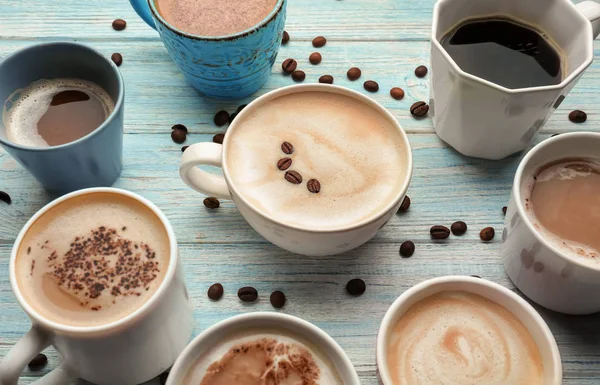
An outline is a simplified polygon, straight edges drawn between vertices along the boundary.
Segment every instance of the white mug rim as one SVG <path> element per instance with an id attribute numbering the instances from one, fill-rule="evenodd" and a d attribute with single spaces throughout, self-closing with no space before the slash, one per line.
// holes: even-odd
<path id="1" fill-rule="evenodd" d="M 325 234 L 351 231 L 368 225 L 380 219 L 401 201 L 407 192 L 413 174 L 413 158 L 412 149 L 406 133 L 396 118 L 384 107 L 380 103 L 361 93 L 344 87 L 326 84 L 303 84 L 299 85 L 291 85 L 274 90 L 262 95 L 247 105 L 237 116 L 229 128 L 223 142 L 221 151 L 222 157 L 221 167 L 228 187 L 245 206 L 260 217 L 283 227 L 304 232 Z M 403 182 L 394 194 L 394 198 L 385 206 L 366 218 L 354 223 L 340 227 L 323 229 L 313 229 L 287 223 L 276 219 L 252 205 L 240 191 L 230 176 L 227 163 L 228 145 L 240 121 L 257 106 L 275 98 L 285 95 L 310 91 L 334 93 L 349 96 L 373 108 L 379 113 L 390 121 L 401 136 L 407 156 L 406 172 Z"/>
<path id="2" fill-rule="evenodd" d="M 521 188 L 521 184 L 523 181 L 525 168 L 529 165 L 533 156 L 546 147 L 556 142 L 567 139 L 574 138 L 581 140 L 585 140 L 592 138 L 596 140 L 600 140 L 600 133 L 592 132 L 572 132 L 558 135 L 545 140 L 533 147 L 523 158 L 520 162 L 513 181 L 512 194 L 514 198 L 518 213 L 530 231 L 539 242 L 562 259 L 579 267 L 594 271 L 600 271 L 600 264 L 596 265 L 586 264 L 579 259 L 571 256 L 549 241 L 534 226 L 529 215 L 528 215 L 523 203 L 523 196 Z M 554 160 L 558 160 L 566 157 L 558 157 Z M 548 159 L 548 163 L 552 161 Z"/>
<path id="3" fill-rule="evenodd" d="M 358 375 L 354 366 L 344 350 L 341 347 L 330 335 L 317 326 L 301 318 L 284 313 L 268 312 L 263 311 L 241 314 L 220 321 L 206 329 L 193 339 L 179 356 L 172 368 L 167 385 L 178 385 L 173 383 L 174 374 L 184 376 L 188 373 L 181 372 L 184 370 L 189 370 L 190 362 L 199 358 L 194 354 L 194 350 L 211 336 L 229 328 L 233 327 L 237 324 L 242 324 L 249 320 L 262 320 L 266 319 L 279 321 L 283 328 L 287 325 L 292 325 L 297 326 L 316 336 L 328 345 L 342 361 L 345 370 L 350 371 L 347 373 L 355 383 L 347 385 L 359 385 L 360 381 Z M 323 348 L 315 343 L 316 347 Z M 339 372 L 340 368 L 335 368 Z"/>
<path id="4" fill-rule="evenodd" d="M 441 4 L 450 2 L 454 0 L 438 0 L 434 6 L 430 40 L 433 47 L 442 54 L 445 59 L 459 76 L 508 94 L 516 94 L 551 91 L 563 89 L 585 70 L 593 61 L 594 57 L 594 47 L 593 49 L 594 40 L 592 26 L 590 22 L 577 8 L 571 1 L 562 0 L 563 6 L 571 7 L 585 25 L 585 33 L 587 37 L 586 58 L 581 65 L 573 71 L 558 84 L 552 85 L 510 89 L 469 73 L 463 71 L 442 46 L 437 37 L 440 9 Z"/>
<path id="5" fill-rule="evenodd" d="M 54 332 L 60 332 L 68 334 L 86 335 L 110 333 L 137 321 L 148 313 L 164 295 L 170 283 L 174 278 L 179 258 L 178 253 L 178 247 L 174 231 L 166 216 L 157 206 L 147 199 L 135 193 L 123 189 L 108 187 L 97 187 L 78 190 L 62 196 L 46 204 L 29 219 L 20 231 L 13 245 L 9 262 L 9 277 L 13 293 L 21 306 L 33 322 L 34 326 L 41 326 L 47 330 Z M 121 195 L 136 200 L 152 211 L 157 217 L 166 230 L 168 236 L 170 257 L 167 271 L 161 283 L 152 296 L 138 308 L 121 319 L 105 324 L 93 326 L 76 326 L 63 324 L 46 318 L 33 308 L 25 299 L 17 283 L 16 270 L 16 264 L 17 252 L 20 247 L 24 237 L 35 222 L 52 208 L 72 198 L 94 193 L 107 193 Z"/>
<path id="6" fill-rule="evenodd" d="M 552 360 L 555 364 L 553 370 L 554 378 L 562 379 L 562 362 L 556 341 L 548 326 L 541 316 L 528 302 L 512 291 L 497 283 L 485 279 L 467 276 L 450 275 L 428 279 L 417 284 L 411 287 L 401 294 L 392 304 L 386 312 L 383 318 L 377 335 L 376 354 L 376 362 L 381 382 L 385 385 L 392 385 L 393 383 L 390 378 L 387 362 L 387 335 L 392 326 L 391 324 L 399 310 L 406 302 L 427 288 L 438 285 L 442 285 L 452 283 L 462 283 L 475 286 L 484 286 L 497 292 L 514 302 L 534 320 L 551 347 L 551 351 Z M 518 319 L 522 318 L 515 314 Z"/>

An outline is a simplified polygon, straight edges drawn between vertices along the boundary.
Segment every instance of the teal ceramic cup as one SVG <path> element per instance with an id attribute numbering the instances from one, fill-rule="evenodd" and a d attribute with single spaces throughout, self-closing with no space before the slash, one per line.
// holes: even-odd
<path id="1" fill-rule="evenodd" d="M 38 180 L 47 190 L 61 194 L 84 188 L 111 186 L 119 176 L 122 166 L 124 91 L 124 84 L 120 73 L 115 64 L 100 53 L 84 45 L 67 42 L 56 42 L 31 45 L 4 58 L 0 63 L 0 100 L 4 107 L 0 112 L 9 111 L 14 101 L 9 99 L 14 92 L 42 79 L 73 78 L 90 81 L 102 87 L 111 97 L 116 105 L 107 119 L 96 129 L 87 135 L 69 143 L 48 147 L 33 147 L 20 145 L 7 139 L 5 127 L 0 120 L 0 145 Z"/>
<path id="2" fill-rule="evenodd" d="M 129 0 L 133 7 L 138 14 L 148 25 L 157 30 L 170 56 L 181 70 L 189 83 L 202 94 L 210 97 L 222 99 L 238 99 L 251 95 L 260 89 L 268 80 L 280 46 L 284 28 L 287 0 L 278 0 L 274 8 L 266 18 L 250 29 L 226 36 L 202 36 L 190 34 L 180 30 L 167 22 L 158 11 L 155 0 Z"/>

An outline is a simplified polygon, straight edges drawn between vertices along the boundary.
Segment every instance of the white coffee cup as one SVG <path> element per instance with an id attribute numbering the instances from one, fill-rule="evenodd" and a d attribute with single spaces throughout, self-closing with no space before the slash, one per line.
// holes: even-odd
<path id="1" fill-rule="evenodd" d="M 169 374 L 167 385 L 181 385 L 189 370 L 201 355 L 212 348 L 229 335 L 252 328 L 259 328 L 266 331 L 270 328 L 289 331 L 291 335 L 296 335 L 306 340 L 319 348 L 335 368 L 340 376 L 343 384 L 348 385 L 359 385 L 360 383 L 357 373 L 349 358 L 340 346 L 331 337 L 318 327 L 306 321 L 296 317 L 284 314 L 271 312 L 255 312 L 232 317 L 218 323 L 207 329 L 195 338 L 183 352 L 174 365 Z"/>
<path id="2" fill-rule="evenodd" d="M 535 134 L 543 125 L 573 87 L 586 69 L 592 62 L 594 53 L 593 40 L 600 32 L 600 5 L 592 1 L 585 1 L 575 5 L 569 0 L 509 0 L 505 1 L 491 0 L 439 0 L 434 7 L 431 40 L 431 98 L 430 109 L 436 133 L 439 137 L 464 155 L 489 159 L 501 159 L 526 148 Z M 509 16 L 540 29 L 548 34 L 565 53 L 567 72 L 563 81 L 556 85 L 516 89 L 509 89 L 462 71 L 439 42 L 450 30 L 466 19 L 492 16 L 497 15 Z"/>
<path id="3" fill-rule="evenodd" d="M 540 315 L 523 299 L 503 286 L 484 279 L 465 276 L 443 276 L 424 281 L 410 288 L 397 298 L 385 314 L 378 333 L 376 351 L 377 365 L 380 382 L 384 385 L 394 385 L 391 378 L 387 357 L 388 345 L 392 331 L 399 320 L 414 304 L 434 294 L 447 291 L 464 291 L 482 296 L 502 306 L 511 312 L 526 327 L 539 349 L 544 368 L 543 375 L 545 385 L 558 385 L 562 383 L 562 366 L 559 351 L 555 340 L 547 325 Z"/>
<path id="4" fill-rule="evenodd" d="M 78 377 L 99 385 L 133 385 L 142 383 L 157 376 L 172 365 L 191 338 L 193 326 L 193 313 L 186 288 L 175 235 L 173 229 L 165 215 L 152 203 L 139 195 L 121 189 L 109 188 L 91 188 L 73 192 L 58 198 L 41 209 L 26 223 L 16 239 L 10 258 L 9 273 L 13 291 L 19 303 L 32 321 L 32 328 L 12 349 L 0 364 L 0 385 L 16 385 L 20 374 L 30 360 L 49 345 L 53 345 L 62 357 L 62 363 L 58 368 L 34 383 L 41 385 L 63 385 Z M 17 284 L 16 269 L 17 250 L 29 228 L 50 209 L 69 199 L 92 193 L 113 193 L 135 199 L 151 210 L 161 221 L 167 233 L 170 244 L 170 256 L 169 265 L 164 279 L 151 298 L 138 309 L 118 321 L 103 325 L 90 327 L 81 327 L 61 324 L 45 318 L 27 303 Z"/>
<path id="5" fill-rule="evenodd" d="M 247 222 L 261 235 L 273 244 L 292 252 L 305 255 L 318 256 L 337 254 L 356 248 L 371 239 L 389 220 L 397 211 L 406 193 L 412 174 L 412 154 L 407 136 L 392 114 L 372 99 L 360 93 L 341 87 L 324 84 L 307 84 L 288 86 L 268 93 L 256 99 L 240 112 L 229 128 L 222 144 L 204 142 L 189 146 L 183 154 L 180 165 L 180 176 L 187 185 L 206 195 L 224 199 L 232 199 Z M 394 126 L 402 137 L 406 147 L 402 150 L 407 154 L 406 174 L 402 177 L 403 181 L 394 197 L 376 214 L 360 222 L 346 227 L 327 230 L 318 230 L 284 223 L 268 216 L 255 207 L 241 195 L 227 167 L 228 146 L 244 118 L 259 106 L 281 96 L 303 92 L 322 92 L 340 94 L 354 98 L 376 110 Z M 196 166 L 206 165 L 222 167 L 224 177 L 206 172 Z"/>
<path id="6" fill-rule="evenodd" d="M 506 272 L 515 285 L 530 299 L 551 310 L 569 314 L 590 314 L 600 311 L 600 264 L 594 266 L 570 255 L 546 239 L 536 228 L 526 210 L 524 200 L 531 185 L 532 176 L 543 166 L 558 160 L 568 158 L 600 158 L 600 133 L 581 133 L 562 134 L 544 141 L 533 148 L 522 160 L 515 175 L 510 202 L 506 213 L 505 226 L 502 236 L 501 252 Z"/>

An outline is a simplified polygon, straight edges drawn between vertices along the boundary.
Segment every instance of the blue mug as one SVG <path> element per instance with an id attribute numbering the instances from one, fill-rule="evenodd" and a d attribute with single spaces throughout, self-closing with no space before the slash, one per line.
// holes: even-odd
<path id="1" fill-rule="evenodd" d="M 201 93 L 210 97 L 222 99 L 238 99 L 251 95 L 260 89 L 268 80 L 280 46 L 284 29 L 287 0 L 278 0 L 272 12 L 262 21 L 250 29 L 230 35 L 216 37 L 193 35 L 180 30 L 166 21 L 158 11 L 155 0 L 129 0 L 133 7 L 140 17 L 151 27 L 157 30 L 171 57 L 182 71 L 188 82 Z"/>
<path id="2" fill-rule="evenodd" d="M 66 42 L 35 44 L 9 55 L 0 62 L 0 100 L 4 105 L 4 110 L 9 111 L 14 100 L 7 100 L 16 91 L 23 88 L 40 79 L 75 78 L 90 81 L 102 87 L 111 97 L 115 103 L 114 110 L 101 126 L 87 135 L 72 142 L 50 147 L 33 147 L 17 144 L 7 139 L 5 127 L 0 120 L 0 145 L 38 180 L 47 190 L 61 194 L 84 188 L 111 186 L 119 176 L 122 166 L 124 91 L 124 84 L 120 73 L 115 64 L 100 53 L 84 45 Z"/>

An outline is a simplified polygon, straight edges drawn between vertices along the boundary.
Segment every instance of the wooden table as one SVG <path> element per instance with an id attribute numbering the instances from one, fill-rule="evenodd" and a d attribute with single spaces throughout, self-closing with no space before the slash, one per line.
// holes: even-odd
<path id="1" fill-rule="evenodd" d="M 183 123 L 191 130 L 186 144 L 209 140 L 221 130 L 212 123 L 214 113 L 220 109 L 232 110 L 251 99 L 223 102 L 202 98 L 191 88 L 170 59 L 157 34 L 138 18 L 125 0 L 82 1 L 78 0 L 0 0 L 0 57 L 39 41 L 70 40 L 88 44 L 107 55 L 122 52 L 124 59 L 121 69 L 126 85 L 124 170 L 115 186 L 136 192 L 155 202 L 166 214 L 176 230 L 196 317 L 195 335 L 216 322 L 237 314 L 254 311 L 274 311 L 267 298 L 273 290 L 283 290 L 289 298 L 283 312 L 305 318 L 331 334 L 348 353 L 365 385 L 376 385 L 375 342 L 379 324 L 390 303 L 409 287 L 431 277 L 452 274 L 477 275 L 515 289 L 503 270 L 499 254 L 499 236 L 488 244 L 479 241 L 479 229 L 493 225 L 499 234 L 503 225 L 502 207 L 507 204 L 512 180 L 520 154 L 498 162 L 465 158 L 437 139 L 430 119 L 416 120 L 409 115 L 409 106 L 416 100 L 429 100 L 429 76 L 421 79 L 414 77 L 414 67 L 429 63 L 429 37 L 433 0 L 289 0 L 286 29 L 292 37 L 288 45 L 282 47 L 271 78 L 258 95 L 294 82 L 280 73 L 280 63 L 287 57 L 296 58 L 307 75 L 305 82 L 316 82 L 320 75 L 332 74 L 336 83 L 363 92 L 362 81 L 372 79 L 380 84 L 380 92 L 369 95 L 389 109 L 409 134 L 414 153 L 414 177 L 408 192 L 413 201 L 408 213 L 396 216 L 373 240 L 359 249 L 337 256 L 320 258 L 296 256 L 269 244 L 246 223 L 231 202 L 224 202 L 218 210 L 208 210 L 201 204 L 204 197 L 185 186 L 177 174 L 181 148 L 169 138 L 172 124 Z M 3 150 L 0 154 L 0 189 L 12 195 L 12 205 L 0 204 L 0 357 L 4 356 L 31 324 L 11 293 L 8 277 L 8 258 L 15 237 L 28 218 L 53 198 Z M 600 384 L 600 315 L 572 317 L 538 308 L 558 341 L 564 367 L 564 384 Z M 540 141 L 554 133 L 575 130 L 596 130 L 600 107 L 600 61 L 592 65 L 535 140 Z M 439 242 L 430 240 L 429 227 L 436 224 L 450 225 L 455 220 L 464 220 L 470 228 L 466 235 Z M 309 42 L 317 35 L 327 36 L 328 44 L 320 50 L 324 60 L 317 66 L 309 64 L 308 55 L 315 50 Z M 346 281 L 357 276 L 367 281 L 367 293 L 354 299 L 345 293 Z M 259 289 L 259 303 L 243 304 L 236 297 L 237 288 L 250 285 Z M 46 350 L 51 362 L 43 372 L 25 371 L 21 384 L 29 383 L 57 366 L 59 359 L 52 349 Z M 227 293 L 220 302 L 210 302 L 205 294 L 210 284 L 221 281 Z M 588 113 L 588 122 L 578 126 L 567 121 L 568 112 L 578 107 Z M 417 249 L 413 258 L 401 259 L 398 252 L 401 241 L 414 240 Z M 364 73 L 360 81 L 350 82 L 344 75 L 351 66 L 359 66 Z M 389 97 L 390 87 L 401 86 L 407 93 L 401 102 Z M 127 19 L 127 29 L 118 33 L 110 27 L 114 18 Z"/>

